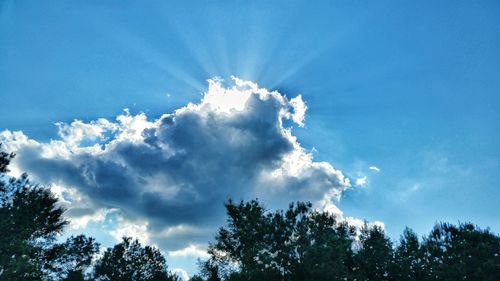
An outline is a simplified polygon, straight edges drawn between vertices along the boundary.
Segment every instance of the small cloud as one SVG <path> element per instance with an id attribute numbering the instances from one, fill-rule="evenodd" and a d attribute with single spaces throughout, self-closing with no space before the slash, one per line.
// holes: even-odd
<path id="1" fill-rule="evenodd" d="M 170 256 L 177 257 L 182 257 L 191 256 L 201 258 L 206 258 L 210 257 L 206 250 L 202 247 L 198 245 L 190 244 L 188 247 L 181 249 L 173 251 L 168 251 L 168 255 Z"/>
<path id="2" fill-rule="evenodd" d="M 367 176 L 365 176 L 363 177 L 355 179 L 357 180 L 355 181 L 356 185 L 360 186 L 364 186 L 366 184 L 367 180 Z"/>
<path id="3" fill-rule="evenodd" d="M 380 169 L 378 167 L 374 166 L 370 166 L 369 169 L 375 171 L 376 172 L 380 172 Z"/>
<path id="4" fill-rule="evenodd" d="M 413 185 L 407 190 L 410 192 L 415 192 L 419 190 L 420 188 L 421 190 L 421 185 L 417 183 Z"/>
<path id="5" fill-rule="evenodd" d="M 302 99 L 301 95 L 296 96 L 298 97 L 293 98 L 290 100 L 290 104 L 294 110 L 293 114 L 292 115 L 292 120 L 301 127 L 305 126 L 304 125 L 305 114 L 307 110 L 307 107 L 305 103 Z"/>
<path id="6" fill-rule="evenodd" d="M 179 225 L 168 227 L 162 230 L 157 233 L 155 233 L 155 237 L 168 238 L 172 238 L 180 236 L 194 235 L 198 234 L 200 235 L 204 234 L 209 231 L 206 229 L 201 228 L 189 225 L 181 224 L 179 224 Z"/>
<path id="7" fill-rule="evenodd" d="M 75 211 L 79 211 L 80 213 L 84 213 L 86 212 L 90 214 L 79 214 L 73 218 L 69 217 L 70 224 L 71 228 L 75 230 L 79 229 L 83 229 L 87 227 L 87 225 L 91 222 L 102 222 L 104 221 L 109 210 L 105 209 L 92 210 L 72 208 L 66 215 L 73 215 L 78 213 Z"/>
<path id="8" fill-rule="evenodd" d="M 189 279 L 189 277 L 188 272 L 181 268 L 174 268 L 173 270 L 172 268 L 172 273 L 177 274 L 175 275 L 179 276 L 182 281 L 188 281 Z"/>
<path id="9" fill-rule="evenodd" d="M 124 237 L 131 237 L 135 239 L 138 239 L 140 243 L 145 244 L 150 244 L 150 239 L 148 229 L 148 222 L 142 223 L 138 223 L 129 221 L 122 217 L 118 217 L 119 224 L 117 228 L 109 232 L 110 235 L 114 237 L 118 242 Z"/>

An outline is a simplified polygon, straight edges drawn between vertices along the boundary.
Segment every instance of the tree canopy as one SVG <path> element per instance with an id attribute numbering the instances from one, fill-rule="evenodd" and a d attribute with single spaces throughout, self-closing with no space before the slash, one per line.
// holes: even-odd
<path id="1" fill-rule="evenodd" d="M 61 243 L 59 234 L 63 232 L 67 222 L 63 217 L 64 209 L 58 204 L 58 200 L 48 187 L 31 183 L 27 175 L 23 174 L 20 178 L 14 178 L 7 175 L 9 165 L 15 154 L 0 151 L 0 280 L 15 281 L 64 280 L 68 281 L 97 280 L 122 281 L 130 280 L 147 281 L 172 281 L 178 279 L 168 271 L 165 259 L 157 249 L 149 246 L 142 247 L 137 240 L 134 241 L 130 238 L 123 238 L 122 242 L 105 251 L 102 257 L 98 259 L 99 245 L 95 239 L 84 235 L 72 236 Z"/>
<path id="2" fill-rule="evenodd" d="M 98 260 L 95 266 L 94 275 L 95 279 L 109 280 L 132 281 L 176 281 L 177 277 L 169 273 L 167 269 L 166 261 L 158 249 L 150 246 L 143 247 L 138 241 L 130 238 L 123 238 L 122 242 L 106 250 L 102 258 Z"/>
<path id="3" fill-rule="evenodd" d="M 292 203 L 286 211 L 268 212 L 256 199 L 248 202 L 226 202 L 227 217 L 227 225 L 220 228 L 209 248 L 210 259 L 201 264 L 202 272 L 206 280 L 276 280 L 283 281 L 308 280 L 312 281 L 329 280 L 363 280 L 367 281 L 416 280 L 428 281 L 433 280 L 500 280 L 500 237 L 469 223 L 455 225 L 444 223 L 438 223 L 428 236 L 419 239 L 411 229 L 406 229 L 398 243 L 393 243 L 386 235 L 380 226 L 371 226 L 366 223 L 358 230 L 330 214 L 312 209 L 309 203 Z"/>

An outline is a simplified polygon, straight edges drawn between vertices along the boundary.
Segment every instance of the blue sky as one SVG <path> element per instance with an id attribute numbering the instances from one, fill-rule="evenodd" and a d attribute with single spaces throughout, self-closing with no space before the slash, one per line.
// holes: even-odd
<path id="1" fill-rule="evenodd" d="M 289 100 L 300 94 L 307 107 L 303 128 L 291 120 L 286 120 L 304 151 L 311 153 L 316 162 L 325 161 L 351 179 L 352 188 L 343 191 L 337 205 L 344 216 L 383 222 L 388 234 L 395 240 L 407 225 L 423 236 L 436 221 L 471 221 L 499 233 L 500 131 L 497 124 L 500 119 L 500 5 L 498 1 L 260 1 L 147 1 L 50 1 L 0 1 L 0 99 L 2 103 L 0 130 L 6 132 L 22 131 L 24 136 L 39 143 L 62 139 L 54 123 L 82 120 L 84 124 L 103 117 L 114 123 L 116 116 L 136 116 L 142 112 L 148 121 L 163 120 L 161 116 L 192 103 L 199 104 L 208 87 L 207 78 L 222 77 L 229 88 L 231 75 L 256 83 L 262 88 L 277 91 L 288 98 L 285 107 L 290 108 Z M 158 217 L 139 208 L 129 214 L 106 213 L 105 220 L 92 221 L 81 231 L 88 231 L 107 243 L 115 243 L 109 233 L 121 218 L 152 219 L 148 226 L 133 226 L 132 220 L 122 231 L 165 227 L 165 222 L 154 224 Z M 36 157 L 20 148 L 18 165 L 34 175 L 50 174 L 52 182 L 71 183 L 92 198 L 92 191 L 65 177 L 54 159 L 41 172 L 29 165 L 28 157 Z M 194 272 L 196 255 L 166 256 L 170 264 Z M 155 125 L 156 134 L 164 134 L 168 144 L 183 147 L 188 141 Z M 109 194 L 100 194 L 93 204 L 119 209 L 121 205 L 112 200 Z M 209 231 L 189 231 L 185 225 L 183 231 L 195 241 L 210 240 Z M 265 103 L 244 112 L 265 114 Z M 152 238 L 166 252 L 173 249 L 172 242 L 162 244 Z M 214 220 L 224 212 L 212 206 Z M 355 180 L 367 176 L 365 185 L 356 186 Z M 205 226 L 196 220 L 189 220 L 190 227 Z M 208 127 L 195 127 L 200 131 L 220 130 Z M 236 193 L 243 198 L 260 193 Z M 280 205 L 271 199 L 267 203 L 270 208 Z M 187 119 L 184 133 L 193 128 Z M 261 137 L 275 137 L 250 131 Z M 215 149 L 222 156 L 229 151 Z M 123 114 L 124 108 L 129 108 L 130 115 Z M 234 172 L 248 171 L 246 166 Z M 288 143 L 279 148 L 286 152 Z M 227 178 L 217 182 L 227 184 Z"/>

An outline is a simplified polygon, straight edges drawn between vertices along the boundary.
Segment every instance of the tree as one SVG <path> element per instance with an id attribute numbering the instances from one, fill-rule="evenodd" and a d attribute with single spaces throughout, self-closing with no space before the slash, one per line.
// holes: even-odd
<path id="1" fill-rule="evenodd" d="M 395 280 L 419 281 L 424 280 L 425 265 L 424 260 L 425 256 L 416 233 L 407 227 L 400 239 L 399 245 L 396 247 L 394 255 L 394 265 L 392 274 Z"/>
<path id="2" fill-rule="evenodd" d="M 201 273 L 201 276 L 205 277 L 205 280 L 210 281 L 221 281 L 221 278 L 219 277 L 221 269 L 219 264 L 218 263 L 218 262 L 213 259 L 208 259 L 210 260 L 202 261 L 198 261 Z"/>
<path id="3" fill-rule="evenodd" d="M 211 276 L 217 273 L 226 280 L 288 280 L 292 281 L 323 280 L 345 280 L 349 272 L 348 266 L 352 261 L 352 252 L 351 247 L 354 230 L 345 224 L 339 224 L 333 216 L 327 213 L 313 211 L 311 203 L 303 203 L 291 204 L 285 212 L 281 211 L 270 213 L 256 200 L 235 204 L 231 201 L 225 204 L 228 216 L 228 225 L 221 228 L 216 236 L 216 242 L 209 247 L 211 258 L 204 266 L 205 273 L 208 268 L 217 269 Z M 228 266 L 235 264 L 240 267 L 227 270 Z"/>
<path id="4" fill-rule="evenodd" d="M 0 236 L 0 280 L 59 280 L 76 275 L 90 265 L 93 256 L 98 250 L 98 246 L 93 239 L 83 236 L 71 237 L 64 243 L 58 244 L 55 237 L 62 232 L 64 227 L 67 223 L 62 216 L 64 211 L 58 204 L 58 199 L 53 195 L 48 187 L 32 184 L 25 173 L 19 178 L 12 178 L 7 175 L 8 167 L 15 154 L 0 151 L 0 228 L 3 232 Z"/>
<path id="5" fill-rule="evenodd" d="M 190 281 L 204 281 L 204 280 L 201 276 L 197 275 L 193 275 L 189 280 Z"/>
<path id="6" fill-rule="evenodd" d="M 482 230 L 470 223 L 461 224 L 457 226 L 445 223 L 441 223 L 436 225 L 424 242 L 423 249 L 424 247 L 427 266 L 427 280 L 500 280 L 500 237 L 493 234 L 488 230 Z"/>
<path id="7" fill-rule="evenodd" d="M 0 150 L 0 176 L 8 172 L 8 166 L 10 162 L 15 156 L 15 154 L 13 153 L 8 153 Z M 0 142 L 0 149 L 2 144 Z"/>
<path id="8" fill-rule="evenodd" d="M 354 274 L 357 280 L 375 281 L 390 280 L 390 273 L 392 262 L 392 255 L 393 253 L 392 244 L 385 234 L 382 228 L 376 225 L 372 227 L 368 226 L 366 222 L 361 230 L 360 241 L 361 247 L 354 256 L 355 262 Z"/>
<path id="9" fill-rule="evenodd" d="M 63 209 L 57 205 L 57 198 L 51 193 L 49 189 L 43 186 L 31 184 L 25 173 L 19 179 L 11 178 L 6 175 L 10 161 L 15 155 L 1 152 L 0 157 L 0 228 L 2 232 L 0 239 L 0 269 L 2 280 L 39 280 L 46 275 L 45 271 L 52 260 L 47 255 L 55 241 L 56 234 L 61 233 L 67 222 L 62 217 Z"/>
<path id="10" fill-rule="evenodd" d="M 266 254 L 266 247 L 269 243 L 269 235 L 267 235 L 270 224 L 269 218 L 265 213 L 265 209 L 255 200 L 245 203 L 235 204 L 231 201 L 225 204 L 228 216 L 228 227 L 221 227 L 216 237 L 216 243 L 210 246 L 209 251 L 213 260 L 205 265 L 205 271 L 209 272 L 213 271 L 209 278 L 215 278 L 216 274 L 218 279 L 220 269 L 226 276 L 230 264 L 236 263 L 240 265 L 241 274 L 245 279 L 254 280 L 253 278 L 264 278 L 264 275 L 270 275 L 273 270 L 264 266 L 271 263 L 266 259 L 270 256 Z"/>
<path id="11" fill-rule="evenodd" d="M 313 211 L 308 211 L 307 215 L 298 221 L 296 234 L 295 250 L 298 260 L 295 264 L 293 280 L 346 280 L 349 275 L 350 267 L 352 264 L 352 243 L 355 232 L 353 228 L 348 226 L 347 223 L 337 223 L 336 218 L 328 213 Z"/>
<path id="12" fill-rule="evenodd" d="M 52 271 L 57 273 L 60 278 L 66 281 L 70 281 L 84 280 L 84 273 L 91 264 L 95 255 L 99 252 L 99 245 L 94 238 L 90 238 L 83 235 L 79 235 L 77 236 L 72 236 L 64 242 L 53 247 L 50 253 L 53 256 Z"/>
<path id="13" fill-rule="evenodd" d="M 174 281 L 178 280 L 177 276 L 169 273 L 167 267 L 165 259 L 157 248 L 148 246 L 142 247 L 138 240 L 134 240 L 124 237 L 122 242 L 106 250 L 102 258 L 97 261 L 94 270 L 94 277 L 98 280 L 123 281 Z"/>

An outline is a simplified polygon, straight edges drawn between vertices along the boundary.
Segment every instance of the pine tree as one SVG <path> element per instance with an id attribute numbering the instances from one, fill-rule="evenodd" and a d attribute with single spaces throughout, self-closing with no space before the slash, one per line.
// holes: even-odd
<path id="1" fill-rule="evenodd" d="M 447 223 L 442 223 L 436 225 L 424 242 L 423 246 L 426 252 L 427 272 L 427 280 L 482 280 L 487 281 L 500 280 L 500 237 L 493 234 L 488 230 L 482 230 L 470 223 L 460 224 L 458 227 Z"/>
<path id="2" fill-rule="evenodd" d="M 382 228 L 378 226 L 369 227 L 366 223 L 361 230 L 360 241 L 361 247 L 354 257 L 355 261 L 354 275 L 357 280 L 368 281 L 383 281 L 391 279 L 390 272 L 392 266 L 393 260 L 392 261 L 393 253 L 392 244 L 385 234 Z"/>
<path id="3" fill-rule="evenodd" d="M 212 259 L 205 264 L 211 264 L 212 268 L 219 267 L 218 272 L 226 272 L 227 265 L 238 264 L 239 268 L 231 270 L 223 276 L 225 280 L 285 280 L 289 281 L 328 280 L 346 280 L 349 274 L 349 266 L 352 262 L 352 252 L 351 247 L 354 230 L 345 224 L 339 224 L 331 214 L 313 211 L 311 203 L 303 203 L 291 204 L 285 212 L 281 211 L 270 213 L 256 200 L 235 204 L 230 200 L 226 205 L 228 216 L 228 224 L 220 229 L 216 237 L 216 242 L 208 249 Z"/>
<path id="4" fill-rule="evenodd" d="M 57 243 L 56 236 L 62 232 L 64 227 L 67 223 L 62 216 L 64 211 L 58 204 L 58 199 L 53 195 L 48 187 L 32 184 L 25 173 L 19 179 L 7 176 L 8 166 L 15 155 L 0 151 L 0 228 L 2 232 L 0 236 L 0 280 L 60 280 L 83 270 L 90 265 L 93 256 L 98 250 L 98 245 L 93 239 L 83 236 L 71 237 L 65 242 L 61 244 Z"/>
<path id="5" fill-rule="evenodd" d="M 10 161 L 15 156 L 1 151 L 0 156 L 0 228 L 3 232 L 0 236 L 0 271 L 2 280 L 40 280 L 46 275 L 46 271 L 52 261 L 48 253 L 53 245 L 57 234 L 61 233 L 67 222 L 62 217 L 63 209 L 57 205 L 57 198 L 51 193 L 49 189 L 43 186 L 31 184 L 25 173 L 19 179 L 11 178 L 6 175 Z"/>
<path id="6" fill-rule="evenodd" d="M 425 269 L 424 258 L 424 253 L 417 236 L 415 232 L 408 228 L 406 228 L 400 239 L 399 245 L 395 248 L 394 259 L 393 276 L 395 280 L 422 281 L 425 277 L 424 273 Z"/>
<path id="7" fill-rule="evenodd" d="M 76 281 L 79 280 L 84 280 L 84 273 L 90 266 L 94 257 L 99 252 L 99 245 L 94 238 L 84 236 L 84 235 L 70 236 L 65 242 L 54 246 L 49 253 L 52 256 L 51 271 L 55 272 L 59 278 L 67 281 L 72 280 Z"/>

